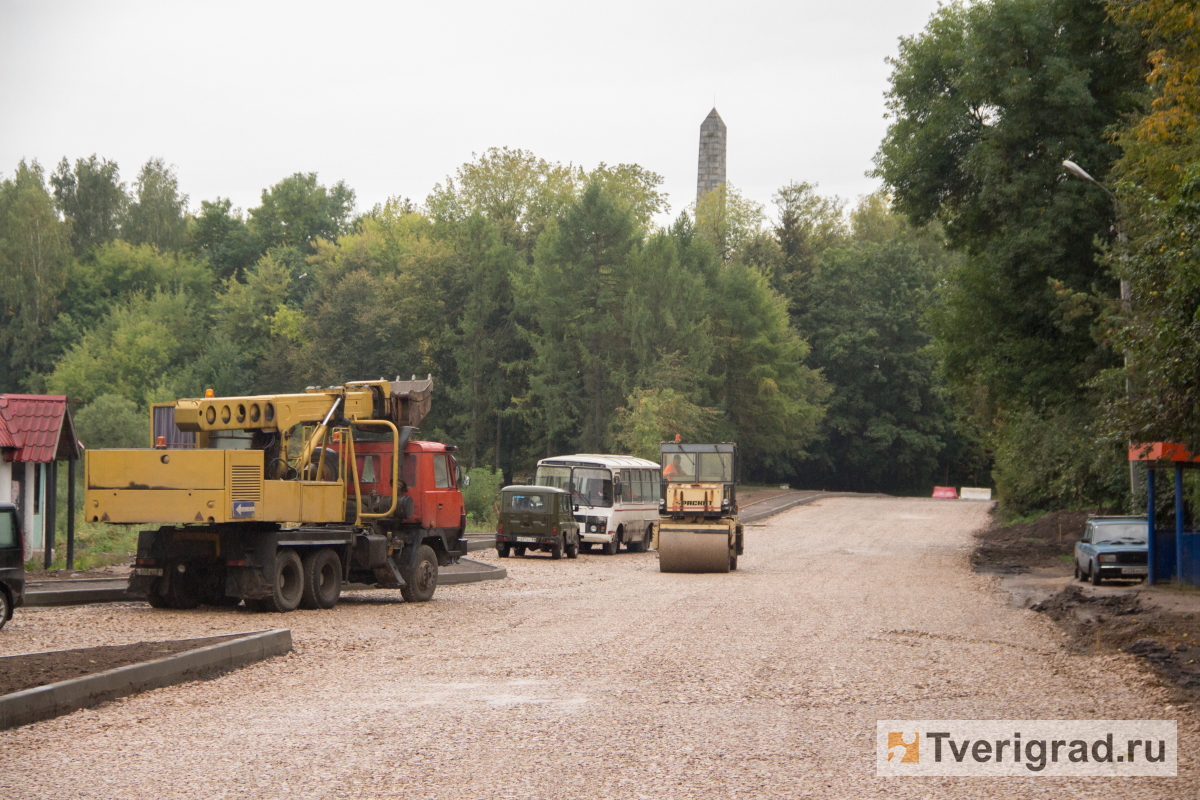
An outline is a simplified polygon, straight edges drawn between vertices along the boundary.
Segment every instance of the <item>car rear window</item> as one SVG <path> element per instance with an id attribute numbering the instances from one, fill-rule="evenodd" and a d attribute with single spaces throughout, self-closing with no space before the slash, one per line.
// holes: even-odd
<path id="1" fill-rule="evenodd" d="M 1131 523 L 1127 524 L 1098 524 L 1094 526 L 1093 543 L 1098 544 L 1122 541 L 1133 543 L 1145 543 L 1147 536 L 1147 523 Z"/>
<path id="2" fill-rule="evenodd" d="M 535 513 L 545 513 L 548 509 L 548 497 L 541 493 L 505 493 L 505 510 Z"/>

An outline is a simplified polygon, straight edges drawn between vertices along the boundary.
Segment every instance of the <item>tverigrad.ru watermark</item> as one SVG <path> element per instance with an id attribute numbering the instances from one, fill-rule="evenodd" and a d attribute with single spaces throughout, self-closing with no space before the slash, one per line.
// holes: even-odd
<path id="1" fill-rule="evenodd" d="M 889 720 L 877 722 L 877 776 L 1105 776 L 1177 776 L 1177 722 L 1161 720 Z"/>

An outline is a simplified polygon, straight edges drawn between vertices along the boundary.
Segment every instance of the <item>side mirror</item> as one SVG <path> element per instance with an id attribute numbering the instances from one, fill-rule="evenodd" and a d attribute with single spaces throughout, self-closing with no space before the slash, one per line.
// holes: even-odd
<path id="1" fill-rule="evenodd" d="M 574 504 L 573 507 L 573 512 L 579 512 L 580 508 L 579 504 Z"/>
<path id="2" fill-rule="evenodd" d="M 462 476 L 461 483 L 462 488 L 470 487 L 470 475 Z"/>

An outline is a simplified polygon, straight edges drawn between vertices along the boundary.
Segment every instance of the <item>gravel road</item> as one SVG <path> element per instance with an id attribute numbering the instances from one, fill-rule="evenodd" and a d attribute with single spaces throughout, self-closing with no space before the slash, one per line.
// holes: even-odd
<path id="1" fill-rule="evenodd" d="M 655 554 L 583 555 L 577 560 L 509 559 L 509 581 L 441 588 L 432 604 L 404 605 L 396 593 L 359 592 L 332 611 L 259 616 L 238 610 L 155 611 L 138 604 L 24 610 L 0 634 L 0 653 L 208 635 L 286 624 L 293 629 L 296 652 L 210 681 L 162 689 L 3 733 L 0 795 L 11 798 L 405 798 L 1048 797 L 1195 797 L 1197 721 L 1191 710 L 1173 709 L 1129 656 L 1068 656 L 1057 628 L 1035 613 L 1010 607 L 993 579 L 970 572 L 971 532 L 987 523 L 986 504 L 915 499 L 832 498 L 801 506 L 748 528 L 740 571 L 726 575 L 659 574 Z M 888 718 L 969 719 L 1178 718 L 1181 777 L 1174 779 L 881 779 L 874 777 L 875 720 Z"/>

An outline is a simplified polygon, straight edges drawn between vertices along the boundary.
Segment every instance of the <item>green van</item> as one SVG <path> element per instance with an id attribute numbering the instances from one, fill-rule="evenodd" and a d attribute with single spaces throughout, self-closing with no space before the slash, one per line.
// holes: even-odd
<path id="1" fill-rule="evenodd" d="M 577 558 L 580 538 L 579 526 L 574 517 L 575 508 L 569 492 L 563 489 L 543 486 L 509 486 L 501 489 L 501 503 L 495 547 L 501 557 L 506 559 L 511 551 L 521 557 L 529 550 L 549 552 L 553 559 L 561 559 L 564 553 L 570 558 Z"/>
<path id="2" fill-rule="evenodd" d="M 17 507 L 11 503 L 0 503 L 0 629 L 12 617 L 14 608 L 23 605 L 25 592 L 24 546 Z"/>

